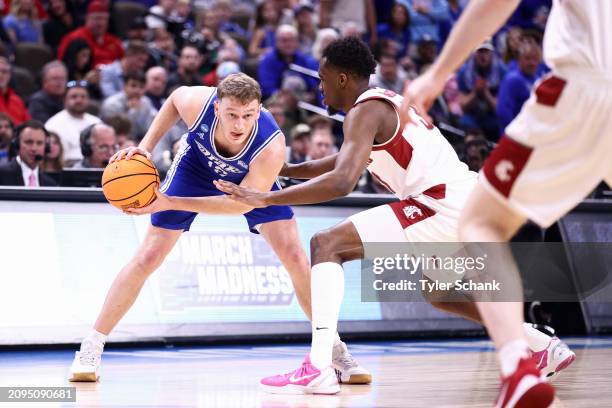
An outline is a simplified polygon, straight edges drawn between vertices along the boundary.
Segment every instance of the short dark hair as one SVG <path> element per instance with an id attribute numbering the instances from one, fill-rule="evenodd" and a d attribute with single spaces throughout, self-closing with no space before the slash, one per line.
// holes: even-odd
<path id="1" fill-rule="evenodd" d="M 339 69 L 344 70 L 357 76 L 364 79 L 368 79 L 375 71 L 376 66 L 376 62 L 372 53 L 367 45 L 360 39 L 352 36 L 335 40 L 328 45 L 324 50 L 322 56 L 326 58 L 327 62 Z"/>
<path id="2" fill-rule="evenodd" d="M 142 71 L 138 70 L 133 70 L 126 72 L 124 75 L 124 84 L 127 84 L 130 80 L 140 82 L 143 86 L 145 83 L 145 75 Z"/>

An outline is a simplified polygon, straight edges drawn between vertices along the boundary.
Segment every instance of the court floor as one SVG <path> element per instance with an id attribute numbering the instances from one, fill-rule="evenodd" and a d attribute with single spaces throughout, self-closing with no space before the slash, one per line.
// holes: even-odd
<path id="1" fill-rule="evenodd" d="M 265 394 L 257 389 L 259 377 L 290 371 L 297 367 L 308 350 L 307 345 L 216 347 L 188 347 L 133 349 L 111 349 L 104 354 L 100 383 L 77 383 L 77 402 L 60 404 L 54 406 L 76 406 L 139 407 L 152 406 L 175 407 L 263 407 L 274 408 L 331 407 L 491 407 L 497 392 L 498 374 L 491 343 L 484 340 L 457 340 L 453 341 L 416 341 L 349 344 L 349 348 L 360 363 L 372 371 L 375 381 L 369 386 L 342 386 L 342 392 L 335 396 L 294 396 Z M 554 407 L 612 407 L 612 337 L 564 339 L 577 354 L 577 361 L 553 382 L 558 389 Z M 62 351 L 22 351 L 0 352 L 0 386 L 66 386 L 71 384 L 65 379 L 74 352 Z M 51 406 L 43 403 L 18 403 L 9 406 L 28 407 Z"/>

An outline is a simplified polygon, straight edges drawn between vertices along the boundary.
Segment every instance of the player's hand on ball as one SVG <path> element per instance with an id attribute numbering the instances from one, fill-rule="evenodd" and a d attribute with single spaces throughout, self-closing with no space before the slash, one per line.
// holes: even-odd
<path id="1" fill-rule="evenodd" d="M 165 194 L 160 192 L 158 188 L 155 188 L 155 192 L 156 198 L 152 203 L 145 207 L 137 208 L 128 208 L 123 211 L 126 213 L 132 215 L 137 215 L 150 214 L 154 213 L 173 209 L 172 204 L 171 198 Z"/>
<path id="2" fill-rule="evenodd" d="M 152 160 L 152 155 L 146 150 L 142 148 L 136 146 L 132 146 L 118 151 L 110 158 L 109 163 L 114 163 L 112 162 L 124 159 L 130 160 L 135 154 L 140 154 L 148 158 L 146 159 Z"/>
<path id="3" fill-rule="evenodd" d="M 228 181 L 220 180 L 215 180 L 214 183 L 219 190 L 229 195 L 230 198 L 239 202 L 255 208 L 261 208 L 269 206 L 270 204 L 267 200 L 269 193 L 261 192 L 255 189 L 237 185 Z"/>

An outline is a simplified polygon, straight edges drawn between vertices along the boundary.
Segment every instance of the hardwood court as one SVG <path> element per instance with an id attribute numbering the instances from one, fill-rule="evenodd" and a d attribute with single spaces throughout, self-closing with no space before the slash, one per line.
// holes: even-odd
<path id="1" fill-rule="evenodd" d="M 271 408 L 322 407 L 491 407 L 497 392 L 498 374 L 490 341 L 470 341 L 437 341 L 349 344 L 349 348 L 364 366 L 371 370 L 374 376 L 374 383 L 369 386 L 343 386 L 338 396 L 294 396 L 265 394 L 259 391 L 257 384 L 260 377 L 289 371 L 297 367 L 308 349 L 305 345 L 295 346 L 178 348 L 128 350 L 111 349 L 104 355 L 100 383 L 77 383 L 77 402 L 63 406 L 91 406 L 126 407 L 140 406 L 191 407 L 267 407 Z M 555 407 L 612 407 L 612 337 L 583 339 L 565 339 L 578 356 L 576 362 L 554 382 L 557 388 Z M 66 377 L 73 353 L 68 351 L 42 352 L 0 352 L 0 386 L 69 386 Z M 19 403 L 20 407 L 46 405 Z"/>

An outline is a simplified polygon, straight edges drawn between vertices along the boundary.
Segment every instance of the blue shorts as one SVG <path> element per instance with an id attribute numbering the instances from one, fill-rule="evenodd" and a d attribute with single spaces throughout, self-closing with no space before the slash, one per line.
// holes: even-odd
<path id="1" fill-rule="evenodd" d="M 210 176 L 205 174 L 197 157 L 193 156 L 193 149 L 189 150 L 177 164 L 175 169 L 170 170 L 162 185 L 162 191 L 169 196 L 194 197 L 225 195 L 215 187 Z M 290 206 L 270 206 L 263 208 L 257 208 L 244 214 L 251 232 L 258 233 L 257 227 L 262 224 L 274 221 L 292 219 L 294 214 Z M 197 214 L 193 212 L 169 210 L 151 214 L 151 222 L 154 226 L 167 229 L 188 231 Z M 275 183 L 271 190 L 280 190 L 279 186 Z"/>

